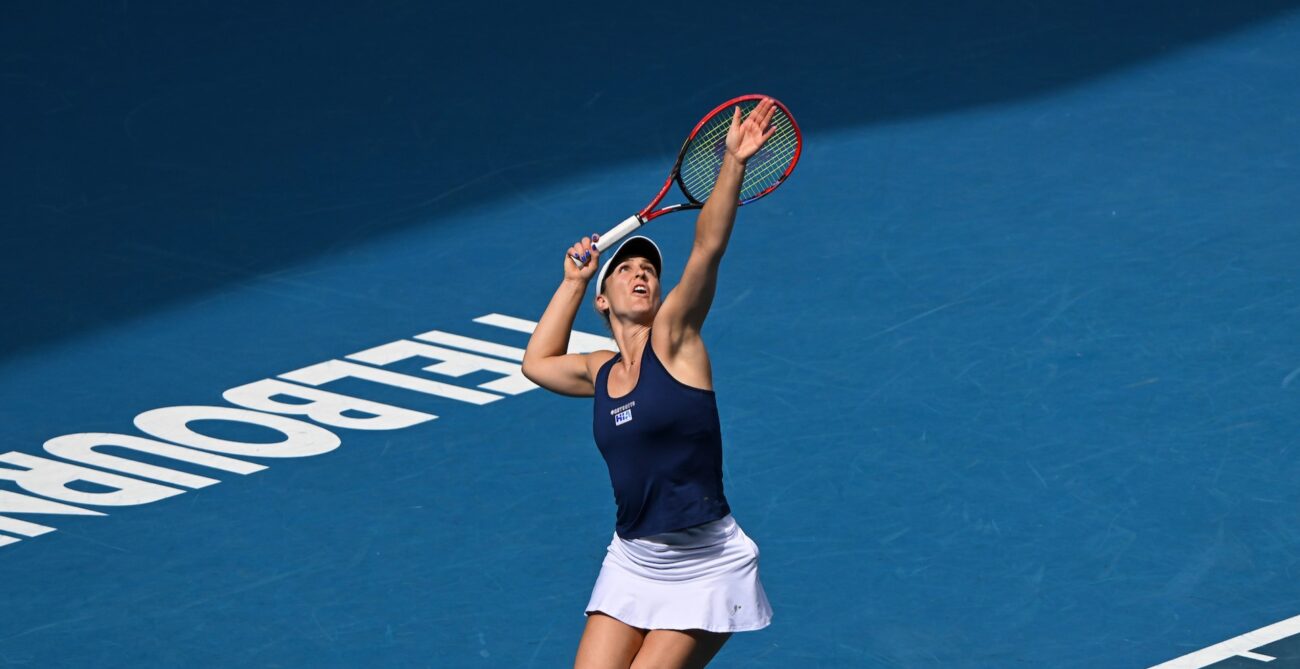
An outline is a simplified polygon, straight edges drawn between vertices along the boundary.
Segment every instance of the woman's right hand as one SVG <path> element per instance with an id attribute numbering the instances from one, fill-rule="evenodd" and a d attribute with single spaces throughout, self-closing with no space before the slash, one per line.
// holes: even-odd
<path id="1" fill-rule="evenodd" d="M 564 261 L 564 276 L 566 280 L 581 280 L 584 284 L 590 280 L 598 268 L 600 251 L 593 244 L 599 240 L 599 235 L 594 234 L 590 237 L 585 237 L 570 247 L 567 252 Z M 581 267 L 576 264 L 575 260 L 584 263 Z"/>

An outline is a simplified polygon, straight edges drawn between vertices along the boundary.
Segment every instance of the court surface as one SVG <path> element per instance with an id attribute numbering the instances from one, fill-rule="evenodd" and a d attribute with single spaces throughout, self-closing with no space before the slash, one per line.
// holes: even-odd
<path id="1" fill-rule="evenodd" d="M 1155 1 L 1122 3 L 858 4 L 610 7 L 604 4 L 448 6 L 53 4 L 6 8 L 0 31 L 3 328 L 0 343 L 0 667 L 556 667 L 570 664 L 614 514 L 606 472 L 590 437 L 591 403 L 527 389 L 511 359 L 559 281 L 563 248 L 630 215 L 655 193 L 689 127 L 715 103 L 746 92 L 771 93 L 787 103 L 807 134 L 803 161 L 780 191 L 741 211 L 707 329 L 726 441 L 726 489 L 737 519 L 762 548 L 761 574 L 777 616 L 769 630 L 734 636 L 712 667 L 1150 667 L 1300 615 L 1300 4 Z M 1185 667 L 1300 667 L 1300 624 L 1269 638 Z M 307 388 L 383 404 L 339 414 L 355 427 L 324 426 L 292 413 L 308 401 L 274 389 Z M 694 219 L 680 214 L 646 228 L 666 252 L 666 276 L 681 272 Z M 601 322 L 585 308 L 576 325 L 597 346 Z M 280 413 L 235 408 L 260 392 Z"/>

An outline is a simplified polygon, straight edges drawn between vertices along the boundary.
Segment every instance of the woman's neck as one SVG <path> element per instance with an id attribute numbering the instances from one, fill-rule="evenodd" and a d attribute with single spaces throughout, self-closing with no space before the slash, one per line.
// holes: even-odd
<path id="1" fill-rule="evenodd" d="M 635 324 L 624 325 L 616 324 L 612 327 L 614 339 L 622 356 L 620 362 L 625 368 L 630 369 L 636 366 L 638 362 L 639 354 L 643 349 L 649 337 L 651 329 L 649 325 Z"/>

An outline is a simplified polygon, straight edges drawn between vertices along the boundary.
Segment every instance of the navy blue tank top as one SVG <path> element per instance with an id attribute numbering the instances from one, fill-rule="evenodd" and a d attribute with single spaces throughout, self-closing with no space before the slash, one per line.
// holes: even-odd
<path id="1" fill-rule="evenodd" d="M 723 494 L 721 432 L 714 392 L 685 385 L 672 377 L 655 355 L 652 344 L 647 340 L 636 387 L 624 397 L 612 398 L 608 392 L 609 371 L 622 357 L 618 353 L 600 368 L 596 379 L 593 429 L 596 443 L 607 464 L 617 507 L 616 531 L 621 538 L 632 539 L 688 528 L 725 517 L 731 511 Z"/>

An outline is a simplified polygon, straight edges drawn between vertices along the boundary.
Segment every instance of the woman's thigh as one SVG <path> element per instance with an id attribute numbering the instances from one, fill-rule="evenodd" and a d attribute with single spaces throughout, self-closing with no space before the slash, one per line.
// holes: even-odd
<path id="1" fill-rule="evenodd" d="M 645 637 L 632 665 L 632 669 L 698 669 L 704 667 L 717 653 L 729 638 L 731 633 L 715 633 L 698 630 L 681 631 L 669 630 L 652 630 Z"/>
<path id="2" fill-rule="evenodd" d="M 645 631 L 631 626 L 601 613 L 593 613 L 588 616 L 586 626 L 579 645 L 575 662 L 575 669 L 605 669 L 629 667 L 640 648 L 646 635 Z"/>

